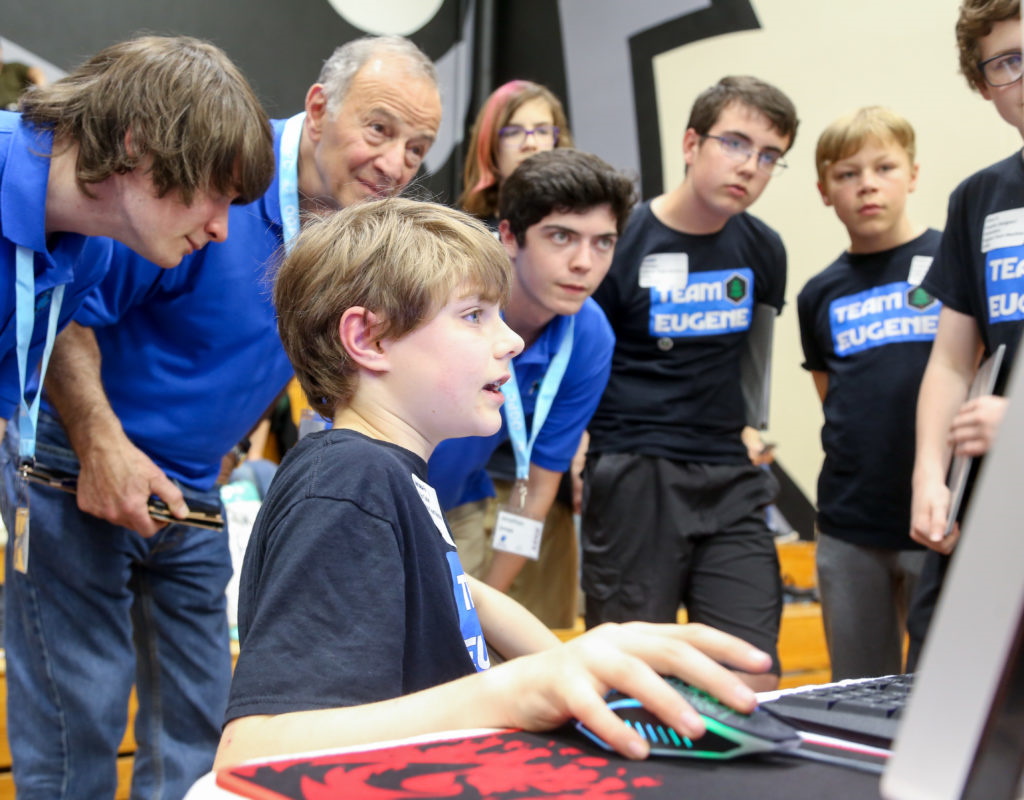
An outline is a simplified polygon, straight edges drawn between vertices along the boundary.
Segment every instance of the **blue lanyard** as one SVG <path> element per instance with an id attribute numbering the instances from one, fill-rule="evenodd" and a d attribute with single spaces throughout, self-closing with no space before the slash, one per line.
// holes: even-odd
<path id="1" fill-rule="evenodd" d="M 532 429 L 527 440 L 525 416 L 518 387 L 513 362 L 508 363 L 511 377 L 501 388 L 506 400 L 505 411 L 509 435 L 516 461 L 516 477 L 520 480 L 528 479 L 531 454 L 537 437 L 550 411 L 554 399 L 566 371 L 573 345 L 575 317 L 569 317 L 558 351 L 552 360 L 542 380 L 533 415 Z"/>
<path id="2" fill-rule="evenodd" d="M 16 349 L 19 373 L 20 401 L 19 428 L 19 455 L 23 461 L 34 457 L 36 442 L 36 432 L 39 406 L 44 378 L 56 334 L 65 285 L 55 286 L 51 293 L 47 332 L 40 368 L 39 387 L 30 405 L 26 399 L 26 388 L 28 380 L 28 359 L 35 319 L 35 293 L 34 252 L 19 245 L 16 250 Z"/>
<path id="3" fill-rule="evenodd" d="M 298 167 L 299 147 L 306 112 L 301 112 L 286 121 L 280 142 L 279 194 L 285 250 L 289 251 L 299 231 L 300 224 L 297 168 Z"/>

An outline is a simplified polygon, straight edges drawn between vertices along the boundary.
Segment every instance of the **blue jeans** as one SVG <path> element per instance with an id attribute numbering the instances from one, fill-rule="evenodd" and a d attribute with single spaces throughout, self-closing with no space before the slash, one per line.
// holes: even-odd
<path id="1" fill-rule="evenodd" d="M 232 571 L 226 533 L 170 524 L 150 539 L 79 511 L 74 496 L 49 487 L 30 486 L 30 546 L 28 574 L 14 572 L 9 542 L 6 563 L 4 644 L 7 658 L 8 728 L 18 798 L 111 798 L 115 794 L 117 749 L 125 731 L 129 693 L 133 683 L 137 685 L 136 751 L 131 798 L 177 800 L 211 767 L 220 734 L 231 675 L 231 665 L 224 590 Z M 58 421 L 40 414 L 37 459 L 44 466 L 78 473 L 78 464 Z M 3 469 L 4 491 L 0 503 L 5 525 L 13 532 L 17 423 L 12 420 L 6 437 Z M 187 497 L 219 502 L 216 490 L 192 494 L 183 487 Z"/>

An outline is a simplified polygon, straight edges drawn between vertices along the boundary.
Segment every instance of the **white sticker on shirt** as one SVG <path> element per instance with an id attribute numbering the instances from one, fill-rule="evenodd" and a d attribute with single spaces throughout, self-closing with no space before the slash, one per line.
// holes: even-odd
<path id="1" fill-rule="evenodd" d="M 449 532 L 434 488 L 415 475 L 411 474 L 414 485 L 437 528 L 445 541 L 453 547 L 456 546 Z"/>
<path id="2" fill-rule="evenodd" d="M 932 264 L 933 260 L 933 256 L 918 255 L 914 255 L 911 260 L 907 283 L 912 286 L 920 286 L 923 282 Z"/>
<path id="3" fill-rule="evenodd" d="M 684 253 L 653 253 L 646 256 L 642 261 L 639 272 L 639 288 L 654 288 L 665 292 L 685 288 L 688 280 L 688 255 Z"/>
<path id="4" fill-rule="evenodd" d="M 981 247 L 982 253 L 988 253 L 994 249 L 1019 246 L 1024 245 L 1024 208 L 1017 208 L 987 215 L 984 223 Z"/>

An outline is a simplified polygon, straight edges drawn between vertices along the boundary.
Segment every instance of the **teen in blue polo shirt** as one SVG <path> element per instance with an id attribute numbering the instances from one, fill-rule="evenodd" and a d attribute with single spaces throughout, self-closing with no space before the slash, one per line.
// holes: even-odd
<path id="1" fill-rule="evenodd" d="M 589 297 L 609 270 L 616 241 L 635 200 L 631 181 L 595 156 L 567 148 L 537 153 L 522 163 L 503 184 L 499 198 L 499 235 L 513 263 L 514 278 L 505 320 L 527 343 L 524 352 L 513 359 L 514 378 L 502 388 L 509 401 L 502 410 L 502 427 L 494 436 L 457 439 L 442 443 L 431 458 L 429 476 L 449 517 L 466 572 L 514 596 L 544 620 L 551 606 L 560 606 L 559 597 L 576 595 L 576 546 L 572 526 L 546 527 L 538 543 L 537 537 L 608 378 L 614 339 L 603 313 Z M 496 534 L 492 533 L 485 502 L 497 493 L 486 467 L 494 451 L 509 441 L 515 456 L 516 482 L 498 481 L 497 498 L 509 507 L 498 518 Z M 497 535 L 499 549 L 491 548 L 492 535 Z"/>
<path id="2" fill-rule="evenodd" d="M 249 85 L 221 50 L 207 43 L 186 37 L 144 37 L 111 46 L 53 85 L 33 89 L 22 97 L 20 113 L 0 111 L 0 265 L 4 289 L 0 293 L 0 434 L 25 397 L 25 389 L 43 356 L 46 341 L 68 322 L 88 291 L 105 273 L 111 242 L 86 239 L 90 236 L 115 238 L 164 267 L 175 267 L 187 253 L 228 236 L 227 206 L 237 199 L 248 201 L 264 192 L 273 170 L 270 133 L 265 116 Z M 31 456 L 32 414 L 27 403 L 21 421 L 27 456 Z M 169 118 L 181 120 L 175 127 L 161 124 Z"/>

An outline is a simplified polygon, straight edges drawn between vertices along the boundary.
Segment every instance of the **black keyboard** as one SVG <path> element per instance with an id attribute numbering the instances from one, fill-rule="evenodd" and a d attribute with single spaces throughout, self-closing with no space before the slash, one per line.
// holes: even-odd
<path id="1" fill-rule="evenodd" d="M 841 738 L 888 746 L 895 737 L 905 703 L 912 687 L 913 674 L 903 674 L 838 684 L 830 684 L 783 695 L 776 699 L 762 703 L 761 707 L 782 718 L 801 730 L 825 733 Z"/>

